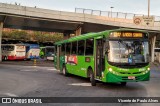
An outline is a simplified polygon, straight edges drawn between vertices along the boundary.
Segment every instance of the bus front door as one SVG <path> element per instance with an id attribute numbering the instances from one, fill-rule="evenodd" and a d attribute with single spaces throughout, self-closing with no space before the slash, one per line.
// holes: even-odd
<path id="1" fill-rule="evenodd" d="M 100 39 L 96 40 L 96 49 L 95 62 L 95 67 L 96 73 L 95 71 L 96 77 L 96 78 L 101 79 L 102 75 L 102 71 L 104 70 L 105 60 L 104 62 L 103 50 L 103 46 L 104 42 L 103 44 L 103 39 Z"/>
<path id="2" fill-rule="evenodd" d="M 60 70 L 60 57 L 61 47 L 59 45 L 57 48 L 57 70 Z"/>

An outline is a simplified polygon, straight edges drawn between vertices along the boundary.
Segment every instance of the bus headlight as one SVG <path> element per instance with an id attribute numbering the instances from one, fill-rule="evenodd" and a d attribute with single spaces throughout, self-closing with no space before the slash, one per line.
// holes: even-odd
<path id="1" fill-rule="evenodd" d="M 112 74 L 118 75 L 119 73 L 115 71 L 114 72 L 112 68 L 107 69 L 110 71 L 108 72 L 114 73 Z"/>
<path id="2" fill-rule="evenodd" d="M 150 71 L 150 68 L 148 66 L 147 70 Z"/>
<path id="3" fill-rule="evenodd" d="M 144 70 L 142 74 L 146 74 L 151 70 L 149 69 L 148 68 L 145 72 Z"/>
<path id="4" fill-rule="evenodd" d="M 112 68 L 109 68 L 109 71 L 112 72 L 113 71 Z"/>

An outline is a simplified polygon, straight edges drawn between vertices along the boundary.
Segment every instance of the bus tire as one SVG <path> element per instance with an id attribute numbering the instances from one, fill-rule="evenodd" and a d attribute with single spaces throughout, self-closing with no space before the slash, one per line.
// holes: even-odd
<path id="1" fill-rule="evenodd" d="M 126 86 L 127 82 L 121 82 L 122 87 L 123 86 Z"/>
<path id="2" fill-rule="evenodd" d="M 62 72 L 64 76 L 68 76 L 67 69 L 66 71 L 66 66 L 64 64 L 63 67 Z"/>
<path id="3" fill-rule="evenodd" d="M 96 81 L 92 70 L 90 70 L 90 78 L 91 84 L 92 86 L 96 86 Z"/>

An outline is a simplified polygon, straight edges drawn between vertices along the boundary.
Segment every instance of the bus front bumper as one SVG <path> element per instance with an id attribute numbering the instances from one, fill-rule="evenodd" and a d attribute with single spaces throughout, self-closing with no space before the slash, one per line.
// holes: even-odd
<path id="1" fill-rule="evenodd" d="M 125 75 L 127 76 L 122 75 L 124 76 L 120 76 L 110 73 L 109 71 L 108 74 L 106 76 L 106 82 L 114 82 L 112 83 L 119 82 L 132 82 L 145 81 L 149 81 L 150 77 L 150 72 L 147 73 L 143 75 L 133 75 L 129 76 Z M 130 79 L 129 77 L 136 77 L 134 79 Z"/>

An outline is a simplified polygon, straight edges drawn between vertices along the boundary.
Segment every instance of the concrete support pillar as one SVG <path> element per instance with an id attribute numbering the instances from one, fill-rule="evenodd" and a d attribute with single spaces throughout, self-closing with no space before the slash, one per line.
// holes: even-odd
<path id="1" fill-rule="evenodd" d="M 158 53 L 158 61 L 160 64 L 160 53 Z"/>
<path id="2" fill-rule="evenodd" d="M 3 26 L 3 22 L 0 22 L 0 63 L 2 60 L 2 52 L 1 48 L 2 38 L 2 34 Z"/>
<path id="3" fill-rule="evenodd" d="M 76 31 L 75 32 L 75 36 L 81 35 L 81 27 L 78 27 Z"/>
<path id="4" fill-rule="evenodd" d="M 154 48 L 155 49 L 156 36 L 153 36 L 151 39 L 151 62 L 154 62 L 155 52 Z"/>

